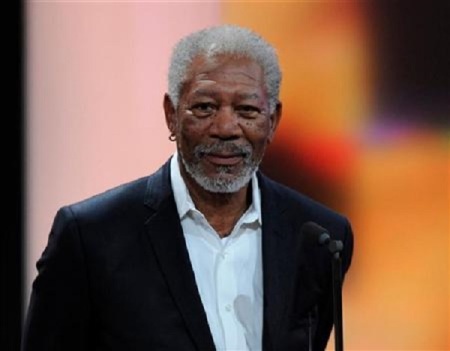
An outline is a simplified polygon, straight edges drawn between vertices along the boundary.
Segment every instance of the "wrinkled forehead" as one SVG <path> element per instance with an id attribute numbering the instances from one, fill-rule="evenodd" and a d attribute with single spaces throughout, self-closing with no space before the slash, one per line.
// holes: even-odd
<path id="1" fill-rule="evenodd" d="M 223 54 L 212 56 L 200 55 L 194 58 L 189 66 L 188 66 L 184 81 L 184 87 L 187 88 L 196 82 L 204 80 L 237 81 L 257 87 L 265 92 L 266 88 L 264 82 L 264 76 L 262 67 L 254 60 L 247 57 L 230 54 Z"/>
<path id="2" fill-rule="evenodd" d="M 200 55 L 196 56 L 188 67 L 185 77 L 185 82 L 188 82 L 200 76 L 208 76 L 219 75 L 223 77 L 236 75 L 244 76 L 259 83 L 264 84 L 264 76 L 262 67 L 254 60 L 248 57 L 229 54 L 221 54 L 213 56 Z"/>

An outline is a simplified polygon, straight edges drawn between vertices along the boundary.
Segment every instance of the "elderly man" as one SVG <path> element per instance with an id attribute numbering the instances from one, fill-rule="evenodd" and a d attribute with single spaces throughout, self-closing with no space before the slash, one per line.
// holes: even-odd
<path id="1" fill-rule="evenodd" d="M 331 260 L 329 253 L 318 245 L 304 245 L 300 229 L 305 222 L 316 222 L 327 228 L 334 237 L 344 242 L 343 271 L 347 271 L 352 257 L 352 232 L 346 218 L 292 190 L 265 177 L 258 169 L 266 148 L 273 138 L 281 117 L 281 104 L 278 99 L 281 75 L 275 50 L 258 35 L 245 28 L 226 25 L 204 29 L 184 37 L 174 48 L 169 73 L 169 92 L 164 97 L 164 109 L 171 140 L 176 141 L 177 151 L 157 172 L 81 202 L 61 208 L 55 218 L 47 247 L 37 265 L 39 273 L 34 283 L 24 334 L 23 350 L 187 350 L 324 350 L 332 328 L 332 310 Z"/>

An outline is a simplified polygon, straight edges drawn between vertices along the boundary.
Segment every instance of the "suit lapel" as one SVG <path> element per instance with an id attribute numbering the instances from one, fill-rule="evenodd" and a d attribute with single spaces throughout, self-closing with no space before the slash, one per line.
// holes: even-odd
<path id="1" fill-rule="evenodd" d="M 196 345 L 199 350 L 215 350 L 214 344 L 207 321 L 206 315 L 199 294 L 182 230 L 175 202 L 172 195 L 170 184 L 169 166 L 167 163 L 160 171 L 150 178 L 146 200 L 146 204 L 156 210 L 154 214 L 146 223 L 147 231 L 155 254 L 174 300 Z"/>
<path id="2" fill-rule="evenodd" d="M 296 264 L 296 254 L 298 243 L 296 239 L 295 230 L 292 226 L 292 221 L 289 221 L 285 212 L 285 205 L 264 176 L 260 176 L 260 185 L 262 197 L 262 215 L 263 219 L 262 236 L 263 272 L 264 306 L 263 347 L 264 350 L 273 350 L 277 349 L 277 340 L 280 328 L 286 320 L 289 298 L 289 294 L 292 290 L 293 277 Z"/>

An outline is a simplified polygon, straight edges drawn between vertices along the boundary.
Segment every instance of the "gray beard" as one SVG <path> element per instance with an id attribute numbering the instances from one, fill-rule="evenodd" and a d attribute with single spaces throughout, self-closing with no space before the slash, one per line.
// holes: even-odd
<path id="1" fill-rule="evenodd" d="M 198 145 L 194 150 L 194 156 L 193 161 L 189 162 L 186 161 L 180 149 L 179 156 L 188 174 L 204 189 L 210 192 L 217 193 L 235 193 L 241 189 L 249 183 L 253 175 L 257 170 L 261 160 L 253 161 L 252 158 L 253 150 L 251 145 L 245 146 L 238 146 L 229 142 L 219 142 L 210 146 Z M 239 173 L 234 175 L 232 179 L 225 177 L 233 171 L 233 166 L 217 166 L 218 175 L 214 177 L 208 177 L 204 172 L 201 165 L 201 159 L 205 154 L 213 152 L 220 152 L 225 150 L 231 152 L 235 152 L 244 154 L 244 163 L 242 168 Z"/>

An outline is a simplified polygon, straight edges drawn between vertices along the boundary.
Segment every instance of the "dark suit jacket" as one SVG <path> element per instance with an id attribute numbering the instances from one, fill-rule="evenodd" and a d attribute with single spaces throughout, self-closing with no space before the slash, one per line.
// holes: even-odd
<path id="1" fill-rule="evenodd" d="M 38 275 L 34 283 L 23 336 L 22 350 L 68 351 L 73 350 L 154 350 L 207 351 L 215 349 L 190 262 L 170 183 L 169 162 L 154 174 L 118 187 L 79 203 L 61 208 L 56 215 L 47 246 L 37 264 Z M 315 350 L 324 350 L 332 327 L 331 257 L 326 249 L 315 245 L 302 246 L 300 227 L 305 221 L 314 221 L 328 229 L 332 236 L 344 242 L 343 270 L 347 271 L 351 261 L 353 241 L 350 226 L 346 218 L 258 173 L 261 191 L 263 224 L 262 233 L 264 302 L 263 347 L 264 351 L 308 350 L 310 342 Z"/>

